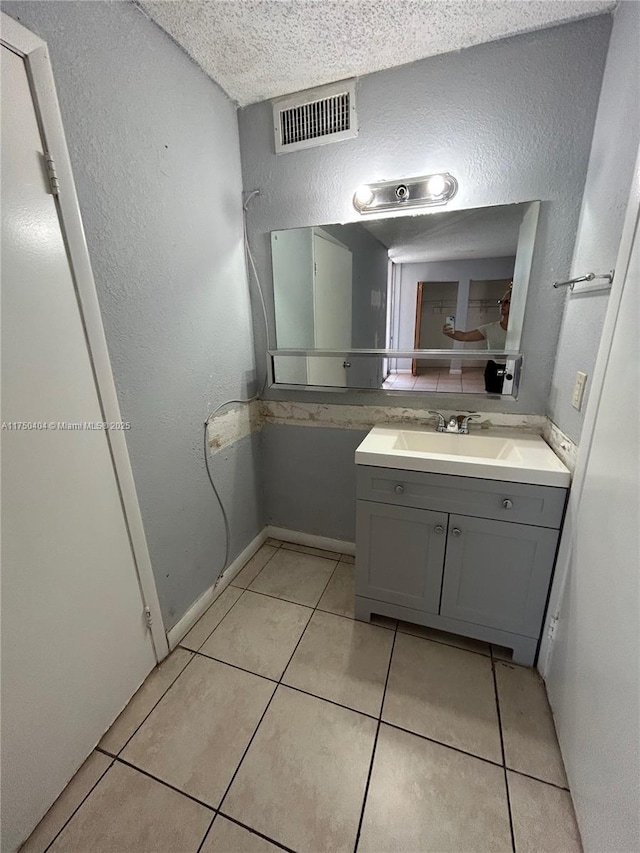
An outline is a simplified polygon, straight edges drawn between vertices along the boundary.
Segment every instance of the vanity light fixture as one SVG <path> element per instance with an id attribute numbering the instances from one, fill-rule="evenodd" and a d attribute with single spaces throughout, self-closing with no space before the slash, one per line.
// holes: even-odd
<path id="1" fill-rule="evenodd" d="M 401 182 L 393 181 L 380 182 L 364 185 L 358 188 L 353 197 L 353 205 L 361 214 L 412 207 L 426 207 L 446 204 L 457 192 L 458 184 L 455 178 L 449 173 L 440 173 L 406 180 Z"/>

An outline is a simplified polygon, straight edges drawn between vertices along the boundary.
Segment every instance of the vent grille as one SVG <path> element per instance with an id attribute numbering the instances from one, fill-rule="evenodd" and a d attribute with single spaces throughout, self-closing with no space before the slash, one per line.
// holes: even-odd
<path id="1" fill-rule="evenodd" d="M 282 145 L 288 145 L 332 134 L 350 130 L 350 93 L 346 93 L 282 111 L 280 123 Z"/>
<path id="2" fill-rule="evenodd" d="M 351 81 L 345 85 L 327 87 L 277 101 L 273 104 L 276 154 L 354 137 L 357 135 L 355 109 L 355 96 L 354 85 Z"/>

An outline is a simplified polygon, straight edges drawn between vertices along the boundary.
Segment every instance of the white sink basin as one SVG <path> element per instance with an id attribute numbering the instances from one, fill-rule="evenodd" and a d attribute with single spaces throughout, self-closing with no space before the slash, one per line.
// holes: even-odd
<path id="1" fill-rule="evenodd" d="M 465 476 L 497 480 L 555 486 L 569 486 L 571 474 L 540 436 L 513 430 L 499 429 L 462 435 L 436 432 L 434 428 L 407 425 L 397 426 L 375 426 L 356 450 L 355 463 L 381 467 Z"/>

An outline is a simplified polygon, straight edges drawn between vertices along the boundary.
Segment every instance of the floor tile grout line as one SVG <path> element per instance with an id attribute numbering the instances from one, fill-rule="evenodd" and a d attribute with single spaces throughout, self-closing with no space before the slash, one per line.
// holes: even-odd
<path id="1" fill-rule="evenodd" d="M 47 853 L 56 840 L 68 825 L 91 794 L 109 771 L 115 762 L 115 757 L 106 753 L 111 760 L 109 764 L 90 788 L 59 829 L 44 848 L 43 853 Z M 33 833 L 41 821 L 40 821 L 33 830 L 29 837 L 30 838 Z M 47 815 L 55 803 L 54 802 L 43 818 Z M 67 786 L 65 787 L 59 796 L 66 790 Z"/>
<path id="2" fill-rule="evenodd" d="M 327 551 L 324 553 L 338 554 L 338 557 L 331 556 L 330 557 L 320 553 L 312 553 L 309 551 L 303 551 L 296 547 L 286 547 L 289 545 L 297 545 L 297 543 L 285 543 L 282 547 L 284 550 L 303 554 L 307 556 L 314 556 L 332 561 L 339 562 L 342 552 L 332 551 Z M 313 551 L 321 551 L 324 549 L 318 549 L 314 548 Z M 313 547 L 311 546 L 299 546 L 302 547 Z"/>
<path id="3" fill-rule="evenodd" d="M 288 686 L 283 684 L 282 680 L 290 663 L 294 656 L 303 638 L 316 610 L 317 604 L 321 599 L 336 570 L 339 561 L 336 561 L 336 565 L 328 578 L 324 588 L 319 596 L 310 616 L 296 644 L 268 702 L 240 759 L 223 795 L 218 804 L 218 811 L 220 811 L 237 776 L 244 760 L 254 740 L 280 686 Z"/>
<path id="4" fill-rule="evenodd" d="M 309 618 L 294 650 L 285 667 L 279 680 L 279 683 L 281 683 L 293 658 L 297 649 L 300 644 L 313 617 L 318 609 L 318 605 L 325 593 L 339 565 L 339 561 L 336 561 L 334 568 L 327 580 L 312 610 L 311 616 Z"/>
<path id="5" fill-rule="evenodd" d="M 506 798 L 512 847 L 513 853 L 516 853 L 515 835 L 513 821 L 506 763 L 506 759 L 502 721 L 496 671 L 496 662 L 493 656 L 493 650 L 491 647 L 491 667 L 495 698 L 501 747 Z"/>
<path id="6" fill-rule="evenodd" d="M 500 763 L 450 744 L 406 728 L 397 724 L 381 718 L 380 722 L 389 727 L 429 742 L 457 752 L 461 754 L 478 760 L 497 768 L 503 768 L 503 765 Z"/>
<path id="7" fill-rule="evenodd" d="M 297 853 L 293 849 L 255 829 L 235 818 L 219 810 L 218 815 L 267 841 L 274 846 L 287 852 L 288 853 Z"/>
<path id="8" fill-rule="evenodd" d="M 356 709 L 336 701 L 318 695 L 290 684 L 283 681 L 281 685 L 304 695 L 321 700 L 335 706 L 366 717 L 374 721 L 378 721 L 379 717 L 373 715 L 359 709 Z"/>
<path id="9" fill-rule="evenodd" d="M 212 812 L 217 812 L 217 808 L 192 795 L 161 778 L 119 756 L 114 756 L 114 761 L 122 764 L 161 784 L 180 795 L 185 797 Z"/>
<path id="10" fill-rule="evenodd" d="M 349 621 L 355 622 L 359 622 L 362 620 L 358 620 L 351 616 L 346 616 L 342 613 L 338 613 L 334 611 L 327 610 L 318 606 L 315 609 L 319 612 L 340 617 Z M 363 620 L 362 624 L 366 624 L 376 628 L 381 628 L 385 630 L 392 631 L 396 630 L 395 625 L 394 627 L 390 627 L 383 625 L 378 625 L 370 621 L 365 623 Z M 393 617 L 383 617 L 391 619 Z"/>
<path id="11" fill-rule="evenodd" d="M 313 606 L 306 604 L 301 604 L 300 602 L 285 598 L 280 596 L 276 596 L 272 594 L 257 590 L 253 589 L 252 590 L 250 586 L 243 589 L 246 592 L 246 591 L 261 595 L 278 600 L 285 601 L 302 606 L 307 607 L 314 610 L 317 609 L 317 603 Z M 337 568 L 340 562 L 339 560 L 332 560 L 330 561 L 335 563 L 334 569 L 333 569 L 329 578 L 323 589 L 319 599 L 318 600 L 318 604 L 321 599 Z M 275 555 L 274 554 L 251 582 L 252 585 L 258 578 L 264 569 Z M 313 556 L 315 555 L 303 554 L 303 556 Z M 233 587 L 237 589 L 242 589 L 241 587 Z M 234 584 L 230 582 L 230 587 Z M 294 553 L 301 553 L 303 552 L 291 552 Z"/>
<path id="12" fill-rule="evenodd" d="M 115 758 L 125 749 L 132 739 L 137 733 L 141 727 L 172 688 L 180 677 L 185 671 L 194 658 L 195 653 L 191 650 L 182 649 L 191 655 L 189 659 L 162 693 L 158 700 L 154 703 L 152 707 L 140 722 L 125 742 L 116 753 L 112 753 L 108 750 L 98 745 L 95 748 L 107 755 L 111 755 Z M 132 701 L 136 694 L 135 693 L 130 701 Z M 114 725 L 118 718 L 117 717 L 112 726 Z"/>
<path id="13" fill-rule="evenodd" d="M 286 671 L 285 670 L 279 680 L 277 680 L 221 659 L 214 657 L 203 652 L 195 652 L 194 654 L 241 671 L 269 681 L 277 686 L 283 686 L 300 693 L 320 700 L 352 712 L 360 714 L 372 720 L 377 721 L 379 717 L 358 709 L 353 708 L 342 703 L 324 697 L 283 681 Z"/>
<path id="14" fill-rule="evenodd" d="M 210 833 L 218 814 L 219 813 L 215 812 L 201 841 L 197 849 L 196 853 L 200 853 Z"/>
<path id="15" fill-rule="evenodd" d="M 364 790 L 363 799 L 354 846 L 354 853 L 357 853 L 368 796 L 370 784 L 374 766 L 376 750 L 382 721 L 382 716 L 386 694 L 393 658 L 398 631 L 396 623 L 389 659 L 378 720 L 373 745 L 370 763 Z"/>
<path id="16" fill-rule="evenodd" d="M 511 767 L 505 764 L 505 769 L 510 772 L 541 783 L 559 790 L 567 792 L 571 795 L 571 789 L 567 786 L 561 786 L 557 784 L 521 771 Z"/>
<path id="17" fill-rule="evenodd" d="M 236 600 L 209 634 L 198 648 L 199 649 L 190 651 L 198 651 L 208 640 L 213 633 L 215 631 L 238 602 L 242 596 L 248 589 L 248 587 L 242 588 L 233 585 L 233 580 L 238 577 L 253 557 L 257 555 L 262 548 L 267 543 L 263 543 L 255 554 L 248 560 L 220 594 L 207 608 L 198 620 L 193 626 L 188 633 L 195 628 L 200 620 L 205 616 L 208 611 L 222 596 L 227 589 L 232 586 L 236 589 L 241 589 L 243 590 Z M 260 569 L 251 583 L 256 579 L 276 555 L 279 548 L 275 548 L 274 552 Z M 182 648 L 188 648 L 184 646 Z"/>
<path id="18" fill-rule="evenodd" d="M 292 658 L 295 654 L 313 614 L 313 611 L 306 625 L 300 636 L 279 680 L 275 682 L 275 687 L 271 696 L 240 759 L 223 795 L 218 805 L 218 810 L 220 810 L 232 786 L 244 760 L 259 730 L 263 720 L 276 694 L 278 688 L 282 682 L 282 678 Z"/>

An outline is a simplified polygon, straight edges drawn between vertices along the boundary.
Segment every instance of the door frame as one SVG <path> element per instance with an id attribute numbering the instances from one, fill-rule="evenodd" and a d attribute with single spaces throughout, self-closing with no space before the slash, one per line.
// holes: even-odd
<path id="1" fill-rule="evenodd" d="M 414 331 L 414 349 L 419 349 L 421 330 L 422 305 L 424 286 L 425 282 L 419 281 L 417 283 L 416 296 L 416 305 Z M 414 358 L 411 363 L 411 373 L 413 376 L 417 376 L 417 364 L 418 360 Z"/>
<path id="2" fill-rule="evenodd" d="M 54 162 L 59 185 L 59 193 L 54 199 L 65 244 L 87 342 L 98 398 L 104 423 L 121 423 L 122 419 L 112 372 L 97 294 L 66 142 L 47 44 L 4 12 L 1 17 L 0 43 L 22 58 L 25 64 L 41 136 L 46 150 Z M 151 638 L 157 662 L 168 656 L 169 650 L 125 437 L 124 430 L 106 430 L 106 435 L 137 574 L 143 606 L 148 608 Z"/>
<path id="3" fill-rule="evenodd" d="M 414 326 L 414 349 L 418 350 L 421 349 L 420 344 L 421 328 L 424 288 L 425 284 L 455 284 L 459 292 L 460 281 L 440 281 L 434 282 L 418 281 L 416 291 L 415 325 Z M 411 362 L 411 374 L 417 377 L 418 359 L 414 358 Z"/>

